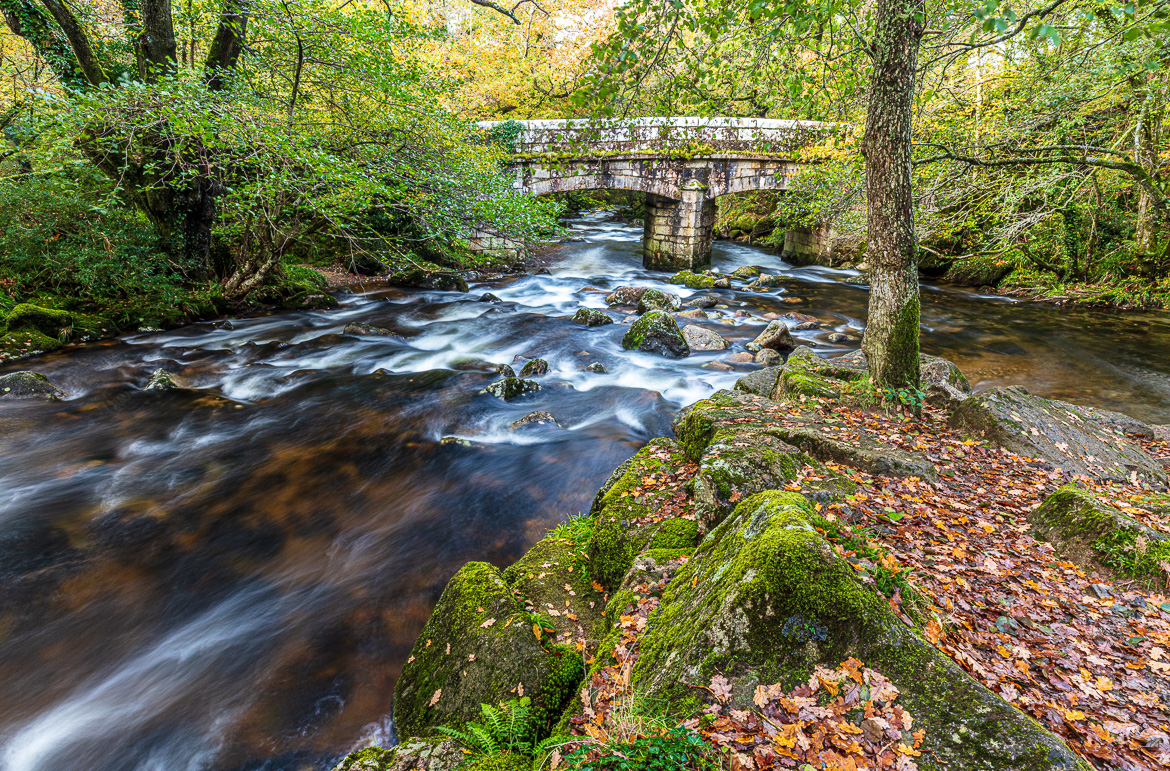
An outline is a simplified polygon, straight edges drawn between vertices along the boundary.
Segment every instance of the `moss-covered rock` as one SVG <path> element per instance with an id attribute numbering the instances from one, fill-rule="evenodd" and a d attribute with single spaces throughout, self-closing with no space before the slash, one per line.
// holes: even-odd
<path id="1" fill-rule="evenodd" d="M 9 332 L 0 338 L 0 361 L 18 359 L 55 350 L 61 347 L 62 343 L 57 338 L 49 337 L 36 331 L 20 331 L 18 332 Z"/>
<path id="2" fill-rule="evenodd" d="M 758 494 L 740 503 L 728 519 L 706 537 L 695 554 L 670 583 L 640 642 L 640 654 L 632 674 L 632 686 L 650 699 L 664 699 L 680 714 L 689 714 L 699 706 L 695 695 L 717 674 L 729 679 L 732 689 L 731 704 L 742 709 L 750 705 L 756 685 L 779 683 L 787 690 L 807 681 L 817 666 L 834 667 L 853 656 L 891 679 L 901 694 L 900 701 L 926 735 L 920 768 L 984 771 L 1060 769 L 1086 771 L 1090 768 L 1054 736 L 974 680 L 895 616 L 884 598 L 858 581 L 852 568 L 815 529 L 813 507 L 800 495 L 772 491 Z"/>
<path id="3" fill-rule="evenodd" d="M 532 699 L 531 713 L 536 733 L 545 734 L 584 675 L 580 655 L 573 647 L 556 645 L 543 632 L 538 638 L 531 613 L 527 612 L 496 567 L 475 561 L 464 566 L 448 584 L 412 650 L 395 689 L 393 717 L 396 729 L 402 738 L 432 734 L 435 725 L 458 727 L 480 716 L 482 703 L 494 704 L 521 692 Z"/>
<path id="4" fill-rule="evenodd" d="M 635 321 L 623 336 L 622 345 L 624 349 L 656 354 L 674 358 L 682 358 L 690 354 L 690 350 L 673 317 L 664 311 L 650 311 Z"/>
<path id="5" fill-rule="evenodd" d="M 585 307 L 578 309 L 572 318 L 572 321 L 583 324 L 588 327 L 594 327 L 614 323 L 612 318 L 608 314 L 603 311 Z"/>
<path id="6" fill-rule="evenodd" d="M 963 259 L 952 263 L 943 277 L 943 281 L 964 286 L 983 287 L 987 286 L 994 287 L 1001 283 L 1014 268 L 1014 264 L 1009 260 L 992 255 L 983 255 Z"/>
<path id="7" fill-rule="evenodd" d="M 621 474 L 607 483 L 593 507 L 594 529 L 587 551 L 592 575 L 606 588 L 612 590 L 618 587 L 636 555 L 645 549 L 661 526 L 652 516 L 672 494 L 670 490 L 661 488 L 643 489 L 642 478 L 658 475 L 664 476 L 673 472 L 686 462 L 681 446 L 669 439 L 654 439 L 620 467 Z"/>
<path id="8" fill-rule="evenodd" d="M 504 752 L 488 755 L 480 755 L 469 759 L 459 766 L 459 771 L 530 771 L 533 767 L 533 758 L 522 754 L 513 752 Z"/>
<path id="9" fill-rule="evenodd" d="M 457 273 L 446 271 L 436 266 L 432 269 L 424 267 L 411 267 L 392 272 L 386 278 L 387 283 L 396 286 L 427 289 L 431 290 L 468 292 L 469 288 L 466 280 Z"/>
<path id="10" fill-rule="evenodd" d="M 782 371 L 782 366 L 771 366 L 750 373 L 740 378 L 734 385 L 734 390 L 762 396 L 768 398 L 775 392 L 778 380 Z"/>
<path id="11" fill-rule="evenodd" d="M 540 384 L 534 381 L 510 376 L 506 376 L 500 380 L 495 381 L 480 391 L 481 394 L 489 394 L 505 401 L 509 401 L 518 397 L 541 390 Z"/>
<path id="12" fill-rule="evenodd" d="M 551 413 L 537 410 L 529 413 L 509 425 L 510 430 L 518 430 L 526 428 L 533 428 L 541 426 L 555 426 L 559 427 L 559 423 Z"/>
<path id="13" fill-rule="evenodd" d="M 654 311 L 662 311 L 673 312 L 681 309 L 681 299 L 675 294 L 651 288 L 642 293 L 637 303 L 637 310 L 639 314 L 645 314 Z"/>
<path id="14" fill-rule="evenodd" d="M 927 403 L 940 408 L 951 410 L 971 393 L 971 387 L 968 380 L 955 364 L 943 358 L 926 354 L 920 354 L 921 386 L 926 395 Z M 857 350 L 831 360 L 832 364 L 857 370 L 862 373 L 867 372 L 867 362 L 864 352 Z"/>
<path id="15" fill-rule="evenodd" d="M 26 303 L 15 306 L 6 317 L 7 333 L 32 332 L 63 342 L 68 340 L 72 331 L 73 316 L 68 311 L 50 309 Z"/>
<path id="16" fill-rule="evenodd" d="M 1065 486 L 1052 493 L 1029 517 L 1035 537 L 1053 544 L 1062 557 L 1087 569 L 1099 568 L 1106 576 L 1137 579 L 1152 588 L 1164 586 L 1166 574 L 1159 564 L 1170 560 L 1170 537 L 1147 526 L 1124 513 L 1106 500 L 1091 492 L 1074 486 Z"/>
<path id="17" fill-rule="evenodd" d="M 548 361 L 542 358 L 535 358 L 526 362 L 518 375 L 522 378 L 526 378 L 535 376 L 539 376 L 547 374 L 549 367 Z"/>
<path id="18" fill-rule="evenodd" d="M 702 274 L 697 274 L 690 271 L 684 270 L 673 275 L 669 280 L 670 283 L 675 284 L 682 285 L 692 289 L 705 289 L 712 288 L 716 280 L 714 276 Z"/>
<path id="19" fill-rule="evenodd" d="M 56 386 L 44 375 L 36 372 L 28 371 L 17 371 L 0 376 L 0 399 L 7 398 L 30 398 L 55 401 L 66 393 Z"/>
<path id="20" fill-rule="evenodd" d="M 323 310 L 337 308 L 340 302 L 333 296 L 315 289 L 311 289 L 298 292 L 290 296 L 281 303 L 282 307 L 288 310 Z"/>
<path id="21" fill-rule="evenodd" d="M 586 550 L 588 542 L 579 543 L 549 535 L 536 544 L 519 560 L 504 571 L 503 576 L 525 605 L 553 627 L 558 641 L 572 643 L 580 639 L 595 641 L 604 634 L 604 596 L 593 587 L 589 560 Z"/>
<path id="22" fill-rule="evenodd" d="M 1032 395 L 1020 385 L 984 391 L 962 400 L 950 414 L 950 425 L 971 435 L 988 439 L 1015 453 L 1047 461 L 1069 473 L 1123 482 L 1135 478 L 1163 488 L 1168 482 L 1165 470 L 1137 444 L 1111 428 L 1096 410 Z"/>
<path id="23" fill-rule="evenodd" d="M 761 266 L 742 266 L 731 272 L 731 277 L 738 279 L 745 280 L 753 279 L 763 273 L 765 268 Z"/>
<path id="24" fill-rule="evenodd" d="M 160 368 L 153 371 L 148 381 L 143 390 L 150 391 L 162 391 L 177 390 L 189 387 L 185 379 L 170 372 L 164 369 Z"/>
<path id="25" fill-rule="evenodd" d="M 388 329 L 381 327 L 358 322 L 350 322 L 342 329 L 342 334 L 358 336 L 389 337 L 401 340 L 401 336 Z"/>
<path id="26" fill-rule="evenodd" d="M 334 767 L 333 771 L 453 771 L 466 761 L 467 756 L 452 739 L 444 738 L 409 740 L 390 748 L 368 747 L 357 750 L 351 753 Z"/>
<path id="27" fill-rule="evenodd" d="M 613 292 L 606 296 L 605 301 L 607 305 L 636 306 L 642 296 L 648 289 L 647 287 L 619 286 Z"/>

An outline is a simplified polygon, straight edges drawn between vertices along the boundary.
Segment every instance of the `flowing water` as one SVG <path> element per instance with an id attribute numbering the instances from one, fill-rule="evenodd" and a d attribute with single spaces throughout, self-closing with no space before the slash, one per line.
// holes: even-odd
<path id="1" fill-rule="evenodd" d="M 391 698 L 397 672 L 450 574 L 469 559 L 507 564 L 567 514 L 583 510 L 609 471 L 651 437 L 666 434 L 678 408 L 732 383 L 752 364 L 727 373 L 701 366 L 728 353 L 705 353 L 674 361 L 621 350 L 622 323 L 588 330 L 567 319 L 581 305 L 604 308 L 604 290 L 627 283 L 655 285 L 665 277 L 640 268 L 640 231 L 591 215 L 574 225 L 583 242 L 562 245 L 550 273 L 477 284 L 469 295 L 389 289 L 341 296 L 341 309 L 236 320 L 230 330 L 211 323 L 86 346 L 21 364 L 42 371 L 69 393 L 62 403 L 0 401 L 0 770 L 323 769 L 364 736 L 389 739 Z M 1114 408 L 1152 422 L 1170 422 L 1170 322 L 1165 315 L 1076 311 L 1002 301 L 952 289 L 924 288 L 924 350 L 956 360 L 977 387 L 1020 382 L 1036 393 Z M 740 345 L 759 333 L 765 312 L 814 314 L 825 328 L 795 335 L 827 355 L 852 349 L 825 341 L 830 332 L 860 333 L 867 293 L 854 272 L 792 267 L 748 246 L 717 244 L 714 262 L 722 270 L 755 263 L 786 275 L 786 286 L 774 292 L 715 291 L 729 317 L 701 322 Z M 493 364 L 539 356 L 551 362 L 541 392 L 509 404 L 478 392 L 495 378 Z M 159 393 L 140 389 L 158 366 L 185 375 L 198 391 Z M 354 320 L 391 328 L 405 340 L 339 335 Z M 537 408 L 553 413 L 560 425 L 511 430 L 510 423 Z M 485 290 L 500 296 L 501 304 L 476 302 Z M 606 375 L 583 370 L 594 361 L 607 367 Z"/>

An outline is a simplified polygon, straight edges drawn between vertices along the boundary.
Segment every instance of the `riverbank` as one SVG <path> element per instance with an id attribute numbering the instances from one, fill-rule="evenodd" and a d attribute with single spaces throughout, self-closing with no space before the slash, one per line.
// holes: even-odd
<path id="1" fill-rule="evenodd" d="M 1170 643 L 1170 599 L 1165 595 L 1170 539 L 1166 432 L 1120 415 L 1048 401 L 1008 387 L 971 395 L 961 374 L 942 359 L 925 360 L 930 404 L 918 415 L 878 405 L 857 356 L 827 361 L 799 348 L 784 366 L 762 370 L 686 410 L 674 421 L 674 439 L 657 439 L 616 470 L 598 493 L 588 516 L 556 529 L 507 570 L 472 562 L 453 577 L 412 651 L 395 691 L 394 716 L 400 747 L 353 753 L 339 769 L 623 768 L 620 759 L 672 751 L 675 767 L 762 769 L 785 766 L 997 769 L 1158 769 L 1170 762 L 1166 704 L 1157 696 L 1170 686 L 1164 646 Z M 501 729 L 479 703 L 494 704 L 521 721 Z M 477 719 L 488 742 L 466 726 Z"/>

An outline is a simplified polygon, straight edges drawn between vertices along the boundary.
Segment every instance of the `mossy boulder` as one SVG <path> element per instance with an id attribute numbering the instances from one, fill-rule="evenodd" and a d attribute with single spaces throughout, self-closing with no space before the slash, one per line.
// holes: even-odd
<path id="1" fill-rule="evenodd" d="M 632 672 L 632 687 L 649 698 L 671 704 L 678 715 L 691 714 L 700 706 L 696 696 L 719 674 L 731 682 L 731 705 L 741 709 L 750 706 L 757 685 L 779 683 L 787 690 L 808 681 L 817 666 L 834 667 L 853 657 L 889 678 L 901 693 L 900 701 L 926 735 L 919 768 L 982 771 L 1061 769 L 1087 771 L 1090 767 L 1043 727 L 982 686 L 895 616 L 884 597 L 859 582 L 853 569 L 817 531 L 814 507 L 800 495 L 772 491 L 758 494 L 740 503 L 730 517 L 707 537 L 666 589 L 640 643 L 640 654 Z"/>
<path id="2" fill-rule="evenodd" d="M 531 771 L 534 767 L 534 763 L 531 757 L 515 752 L 501 752 L 488 755 L 479 755 L 469 759 L 459 766 L 459 771 Z"/>
<path id="3" fill-rule="evenodd" d="M 779 351 L 792 351 L 796 346 L 787 326 L 781 319 L 771 320 L 767 326 L 752 342 L 757 347 L 753 349 L 768 348 Z"/>
<path id="4" fill-rule="evenodd" d="M 519 374 L 521 378 L 526 378 L 535 376 L 539 376 L 547 374 L 549 367 L 548 361 L 542 358 L 535 358 L 526 362 L 522 368 Z"/>
<path id="5" fill-rule="evenodd" d="M 63 342 L 69 339 L 73 325 L 73 315 L 66 311 L 46 308 L 26 303 L 17 305 L 10 311 L 6 318 L 7 329 L 8 333 L 25 332 L 33 332 Z"/>
<path id="6" fill-rule="evenodd" d="M 466 280 L 457 273 L 442 270 L 436 266 L 433 270 L 423 267 L 412 267 L 392 272 L 386 278 L 387 283 L 395 286 L 433 290 L 448 291 L 468 292 L 469 288 Z"/>
<path id="7" fill-rule="evenodd" d="M 612 318 L 606 312 L 596 309 L 584 307 L 578 309 L 571 320 L 589 327 L 594 327 L 614 323 Z"/>
<path id="8" fill-rule="evenodd" d="M 727 349 L 729 345 L 727 340 L 713 331 L 691 323 L 682 329 L 683 337 L 689 349 L 693 351 L 714 351 Z"/>
<path id="9" fill-rule="evenodd" d="M 710 275 L 698 274 L 685 270 L 674 274 L 669 280 L 670 283 L 675 284 L 682 285 L 692 289 L 704 289 L 713 288 L 715 281 L 715 277 Z"/>
<path id="10" fill-rule="evenodd" d="M 761 273 L 752 282 L 748 284 L 746 288 L 752 290 L 763 290 L 778 287 L 783 285 L 785 279 L 781 275 Z"/>
<path id="11" fill-rule="evenodd" d="M 555 641 L 565 644 L 573 644 L 580 639 L 595 643 L 604 633 L 604 595 L 593 588 L 586 542 L 578 543 L 549 534 L 535 545 L 519 560 L 503 571 L 503 577 L 528 609 L 537 614 L 555 630 Z"/>
<path id="12" fill-rule="evenodd" d="M 453 739 L 445 738 L 409 740 L 390 748 L 368 747 L 357 750 L 351 753 L 334 767 L 333 771 L 453 771 L 466 761 L 467 756 Z"/>
<path id="13" fill-rule="evenodd" d="M 1035 396 L 1020 386 L 990 389 L 968 397 L 960 402 L 950 414 L 950 425 L 972 436 L 985 438 L 1017 454 L 1044 460 L 1069 473 L 1122 482 L 1136 479 L 1161 488 L 1167 485 L 1167 475 L 1161 465 L 1137 444 L 1110 427 L 1097 410 Z"/>
<path id="14" fill-rule="evenodd" d="M 684 358 L 691 352 L 672 315 L 663 311 L 650 311 L 635 321 L 623 336 L 622 345 L 625 350 L 633 350 L 660 355 L 672 358 Z"/>
<path id="15" fill-rule="evenodd" d="M 782 366 L 770 366 L 750 373 L 740 378 L 734 385 L 735 390 L 770 398 L 776 388 L 777 383 L 782 370 Z"/>
<path id="16" fill-rule="evenodd" d="M 17 371 L 0 376 L 0 399 L 9 398 L 29 398 L 56 401 L 66 393 L 53 384 L 45 375 L 30 371 Z"/>
<path id="17" fill-rule="evenodd" d="M 1137 579 L 1150 588 L 1164 587 L 1166 574 L 1159 563 L 1170 562 L 1170 536 L 1154 530 L 1118 509 L 1107 500 L 1089 491 L 1073 486 L 1065 486 L 1052 493 L 1029 517 L 1034 536 L 1052 544 L 1063 558 L 1090 570 L 1096 568 L 1108 577 Z"/>
<path id="18" fill-rule="evenodd" d="M 950 361 L 943 358 L 926 354 L 920 354 L 921 386 L 926 395 L 927 404 L 950 410 L 972 393 L 970 383 L 958 367 Z M 857 350 L 831 360 L 832 364 L 856 370 L 862 373 L 867 372 L 867 360 L 863 351 Z"/>
<path id="19" fill-rule="evenodd" d="M 532 427 L 547 426 L 555 426 L 559 427 L 559 423 L 555 417 L 550 412 L 537 410 L 529 413 L 510 424 L 509 429 L 516 430 Z"/>
<path id="20" fill-rule="evenodd" d="M 527 612 L 499 571 L 488 563 L 472 562 L 460 569 L 448 584 L 412 650 L 395 689 L 393 719 L 399 737 L 432 735 L 436 726 L 462 727 L 466 722 L 480 718 L 480 703 L 493 704 L 522 694 L 531 698 L 533 729 L 544 734 L 559 715 L 584 674 L 580 654 L 572 647 L 555 644 L 543 632 L 538 638 L 531 613 Z"/>
<path id="21" fill-rule="evenodd" d="M 662 311 L 673 312 L 681 309 L 681 299 L 675 294 L 651 288 L 643 292 L 637 303 L 637 310 L 639 314 L 645 314 L 654 311 Z"/>
<path id="22" fill-rule="evenodd" d="M 947 282 L 964 286 L 981 287 L 994 287 L 1001 283 L 1015 267 L 1012 261 L 991 255 L 986 255 L 967 258 L 953 262 L 944 275 L 943 280 Z"/>
<path id="23" fill-rule="evenodd" d="M 644 489 L 642 481 L 646 477 L 670 475 L 687 461 L 681 448 L 674 440 L 654 439 L 620 467 L 601 490 L 593 506 L 594 528 L 587 550 L 591 574 L 606 588 L 612 590 L 618 587 L 636 555 L 645 549 L 662 525 L 653 515 L 671 497 L 671 490 L 662 488 Z"/>
<path id="24" fill-rule="evenodd" d="M 636 306 L 642 296 L 649 289 L 646 287 L 621 286 L 616 288 L 613 292 L 606 296 L 605 301 L 607 305 L 612 306 L 616 305 L 629 306 Z"/>
<path id="25" fill-rule="evenodd" d="M 282 307 L 288 310 L 324 310 L 337 308 L 340 302 L 333 296 L 315 289 L 298 292 L 290 296 L 281 303 Z"/>
<path id="26" fill-rule="evenodd" d="M 495 381 L 480 391 L 481 394 L 489 394 L 505 401 L 511 400 L 527 394 L 542 390 L 540 384 L 534 381 L 510 376 L 506 376 L 500 380 Z"/>
<path id="27" fill-rule="evenodd" d="M 62 343 L 56 337 L 49 337 L 36 331 L 20 331 L 18 332 L 10 332 L 0 337 L 0 361 L 18 359 L 55 350 L 61 347 Z"/>
<path id="28" fill-rule="evenodd" d="M 741 266 L 733 271 L 730 275 L 734 278 L 742 280 L 748 280 L 753 279 L 765 271 L 765 268 L 761 266 Z"/>

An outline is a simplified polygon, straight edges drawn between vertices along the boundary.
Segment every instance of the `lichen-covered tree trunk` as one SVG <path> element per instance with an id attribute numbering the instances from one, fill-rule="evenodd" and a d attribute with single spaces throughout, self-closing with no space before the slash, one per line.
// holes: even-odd
<path id="1" fill-rule="evenodd" d="M 911 123 L 918 49 L 922 31 L 923 0 L 878 0 L 872 45 L 873 65 L 863 151 L 866 160 L 867 222 L 869 243 L 866 257 L 870 274 L 870 292 L 866 331 L 862 345 L 874 383 L 895 388 L 918 386 L 920 378 L 919 355 L 920 306 L 911 184 Z"/>

